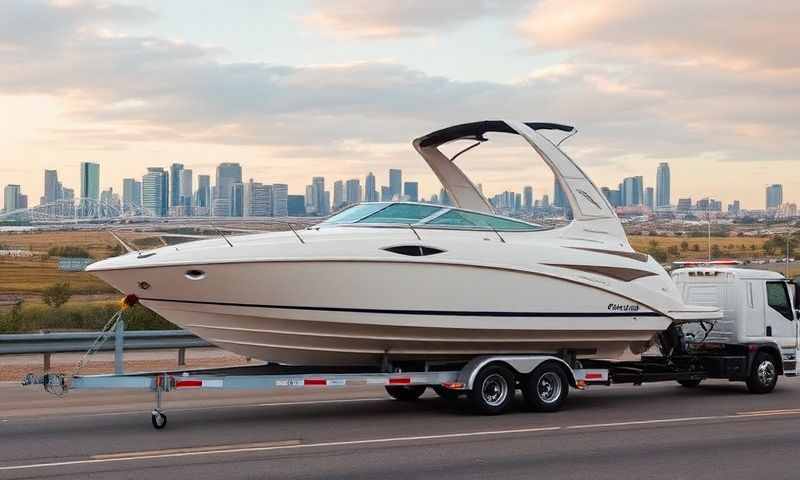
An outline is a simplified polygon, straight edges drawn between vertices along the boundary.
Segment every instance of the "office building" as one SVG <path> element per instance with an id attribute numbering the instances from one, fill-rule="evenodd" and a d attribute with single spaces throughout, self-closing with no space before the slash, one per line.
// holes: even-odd
<path id="1" fill-rule="evenodd" d="M 310 190 L 307 189 L 307 194 L 306 203 L 308 213 L 323 216 L 328 215 L 330 211 L 329 192 L 326 196 L 325 185 L 325 181 L 324 177 L 313 177 Z M 310 193 L 310 199 L 308 198 Z"/>
<path id="2" fill-rule="evenodd" d="M 10 184 L 5 186 L 4 191 L 4 212 L 11 212 L 22 208 L 22 199 L 21 186 L 17 184 Z"/>
<path id="3" fill-rule="evenodd" d="M 402 190 L 402 171 L 399 169 L 389 169 L 389 200 L 395 200 L 400 199 L 403 193 Z"/>
<path id="4" fill-rule="evenodd" d="M 415 202 L 419 202 L 419 189 L 418 182 L 404 182 L 404 193 L 403 197 L 408 201 Z"/>
<path id="5" fill-rule="evenodd" d="M 302 216 L 306 215 L 305 204 L 305 197 L 302 195 L 288 195 L 287 202 L 288 216 Z"/>
<path id="6" fill-rule="evenodd" d="M 774 184 L 766 187 L 766 210 L 773 210 L 779 208 L 783 203 L 783 188 L 781 184 Z"/>
<path id="7" fill-rule="evenodd" d="M 370 171 L 365 178 L 365 183 L 364 202 L 378 202 L 378 193 L 376 187 L 376 180 L 375 175 Z"/>
<path id="8" fill-rule="evenodd" d="M 167 216 L 168 211 L 169 193 L 169 174 L 163 168 L 157 167 L 148 168 L 148 173 L 143 176 L 142 183 L 142 207 L 149 213 L 153 215 L 163 217 Z"/>
<path id="9" fill-rule="evenodd" d="M 48 170 L 46 169 L 44 173 L 44 194 L 40 203 L 43 204 L 49 204 L 57 202 L 62 199 L 63 192 L 62 191 L 62 184 L 58 180 L 58 175 L 56 170 Z"/>
<path id="10" fill-rule="evenodd" d="M 333 203 L 332 205 L 334 209 L 338 209 L 342 207 L 345 203 L 344 182 L 340 180 L 334 181 L 333 192 Z"/>
<path id="11" fill-rule="evenodd" d="M 230 216 L 235 217 L 244 217 L 244 183 L 233 183 L 231 187 L 231 194 L 230 198 L 231 212 Z"/>
<path id="12" fill-rule="evenodd" d="M 360 181 L 357 179 L 351 179 L 347 181 L 345 187 L 345 200 L 348 205 L 356 204 L 360 202 L 361 198 L 361 190 Z"/>
<path id="13" fill-rule="evenodd" d="M 688 212 L 691 210 L 692 206 L 692 199 L 690 198 L 680 198 L 678 199 L 677 210 L 680 212 Z"/>
<path id="14" fill-rule="evenodd" d="M 99 164 L 87 162 L 82 162 L 80 165 L 80 216 L 88 215 L 92 207 L 99 199 L 100 189 Z"/>
<path id="15" fill-rule="evenodd" d="M 216 171 L 213 205 L 213 212 L 214 216 L 231 216 L 232 212 L 232 203 L 231 199 L 233 184 L 242 184 L 242 170 L 240 164 L 226 162 L 218 165 Z"/>
<path id="16" fill-rule="evenodd" d="M 125 178 L 123 181 L 123 186 L 122 207 L 124 211 L 136 210 L 142 207 L 142 183 L 132 178 Z"/>
<path id="17" fill-rule="evenodd" d="M 554 189 L 553 206 L 560 208 L 566 208 L 569 204 L 565 194 L 557 177 L 554 181 Z"/>
<path id="18" fill-rule="evenodd" d="M 183 168 L 178 172 L 179 178 L 178 186 L 179 192 L 176 205 L 182 207 L 187 215 L 191 215 L 191 209 L 193 202 L 193 171 L 190 169 L 185 169 Z"/>
<path id="19" fill-rule="evenodd" d="M 386 186 L 382 186 L 381 188 L 380 197 L 380 201 L 384 202 L 388 201 L 392 201 L 391 200 L 390 188 Z"/>
<path id="20" fill-rule="evenodd" d="M 252 178 L 244 185 L 243 214 L 246 217 L 259 217 L 272 216 L 272 186 L 256 182 Z"/>
<path id="21" fill-rule="evenodd" d="M 525 186 L 523 190 L 523 209 L 529 212 L 533 209 L 534 203 L 534 194 L 532 186 Z"/>
<path id="22" fill-rule="evenodd" d="M 657 168 L 656 183 L 656 199 L 655 208 L 668 208 L 671 204 L 671 176 L 669 164 L 663 161 Z"/>
<path id="23" fill-rule="evenodd" d="M 169 167 L 170 179 L 170 184 L 169 207 L 176 207 L 182 205 L 181 198 L 184 194 L 181 190 L 181 183 L 180 172 L 184 169 L 184 165 L 179 163 L 174 163 Z"/>
<path id="24" fill-rule="evenodd" d="M 651 187 L 647 187 L 645 190 L 645 195 L 644 204 L 647 209 L 654 210 L 654 189 Z"/>
<path id="25" fill-rule="evenodd" d="M 288 184 L 272 184 L 272 208 L 273 210 L 272 215 L 276 217 L 285 217 L 290 215 L 288 204 Z"/>
<path id="26" fill-rule="evenodd" d="M 211 190 L 210 175 L 198 175 L 197 179 L 198 181 L 198 188 L 195 194 L 195 206 L 199 208 L 208 209 L 211 207 Z"/>

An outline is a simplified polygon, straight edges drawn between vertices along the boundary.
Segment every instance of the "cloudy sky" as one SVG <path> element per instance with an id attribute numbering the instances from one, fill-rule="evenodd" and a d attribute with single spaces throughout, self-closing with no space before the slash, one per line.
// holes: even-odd
<path id="1" fill-rule="evenodd" d="M 246 176 L 267 182 L 288 182 L 292 193 L 300 193 L 312 174 L 324 175 L 330 181 L 363 176 L 371 169 L 385 185 L 389 166 L 402 167 L 407 178 L 418 179 L 425 197 L 440 188 L 410 146 L 412 138 L 453 123 L 498 118 L 569 123 L 581 131 L 563 147 L 599 185 L 616 185 L 622 176 L 644 175 L 646 184 L 653 185 L 658 162 L 669 161 L 673 171 L 673 197 L 711 195 L 726 202 L 740 198 L 748 208 L 764 208 L 764 185 L 783 182 L 787 201 L 800 201 L 800 34 L 800 2 L 688 1 L 449 0 L 231 1 L 181 0 L 101 1 L 10 1 L 0 1 L 0 184 L 21 183 L 33 200 L 41 196 L 44 168 L 57 168 L 66 186 L 77 187 L 80 161 L 100 162 L 102 188 L 121 189 L 121 177 L 142 175 L 146 167 L 182 162 L 197 173 L 211 173 L 219 161 L 242 162 Z M 517 138 L 497 138 L 460 162 L 489 193 L 534 184 L 537 198 L 551 189 L 551 179 Z"/>

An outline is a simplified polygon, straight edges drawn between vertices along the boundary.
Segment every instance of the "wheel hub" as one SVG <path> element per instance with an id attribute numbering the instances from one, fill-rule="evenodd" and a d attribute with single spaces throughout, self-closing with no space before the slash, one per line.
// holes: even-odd
<path id="1" fill-rule="evenodd" d="M 506 379 L 500 374 L 495 373 L 488 376 L 484 381 L 481 391 L 484 401 L 491 406 L 497 406 L 502 404 L 508 395 L 509 388 Z"/>
<path id="2" fill-rule="evenodd" d="M 548 404 L 552 403 L 558 400 L 562 390 L 562 382 L 560 376 L 553 372 L 547 372 L 541 375 L 537 383 L 537 393 L 541 401 Z"/>
<path id="3" fill-rule="evenodd" d="M 758 365 L 757 371 L 757 375 L 760 383 L 766 386 L 771 385 L 776 377 L 776 370 L 774 365 L 770 360 L 765 360 Z"/>

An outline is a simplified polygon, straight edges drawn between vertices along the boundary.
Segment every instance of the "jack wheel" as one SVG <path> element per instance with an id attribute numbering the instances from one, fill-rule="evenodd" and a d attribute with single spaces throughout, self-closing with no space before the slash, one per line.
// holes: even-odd
<path id="1" fill-rule="evenodd" d="M 151 415 L 151 419 L 153 427 L 158 430 L 163 429 L 167 423 L 167 419 L 166 415 L 162 413 L 157 411 L 153 411 Z"/>

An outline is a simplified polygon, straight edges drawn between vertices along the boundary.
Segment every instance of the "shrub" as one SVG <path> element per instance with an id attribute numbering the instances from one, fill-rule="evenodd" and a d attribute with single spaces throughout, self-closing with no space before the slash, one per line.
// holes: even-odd
<path id="1" fill-rule="evenodd" d="M 100 302 L 74 303 L 66 305 L 59 309 L 53 309 L 41 304 L 35 305 L 24 305 L 15 316 L 12 312 L 0 313 L 0 332 L 16 333 L 31 332 L 42 330 L 82 330 L 93 331 L 100 330 L 119 308 L 118 302 Z M 138 305 L 125 311 L 123 316 L 126 330 L 156 330 L 173 329 L 178 328 L 144 306 Z"/>
<path id="2" fill-rule="evenodd" d="M 72 295 L 69 284 L 68 282 L 58 282 L 43 290 L 42 299 L 44 303 L 53 308 L 59 308 L 69 300 Z"/>
<path id="3" fill-rule="evenodd" d="M 684 252 L 689 250 L 689 243 L 685 240 L 681 242 L 680 247 L 681 251 L 685 251 Z"/>
<path id="4" fill-rule="evenodd" d="M 721 256 L 722 252 L 721 248 L 717 244 L 713 244 L 711 247 L 711 254 L 712 258 L 717 258 Z"/>

